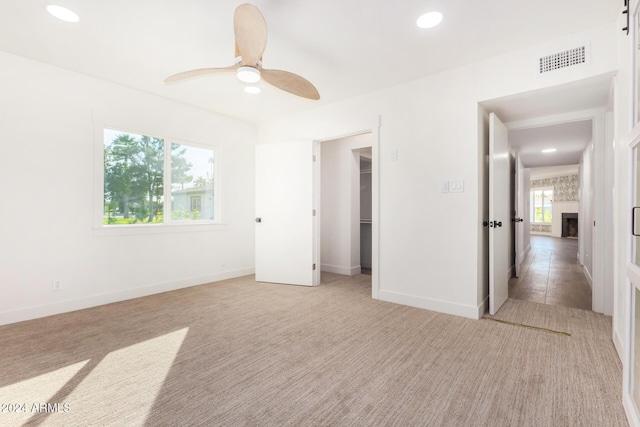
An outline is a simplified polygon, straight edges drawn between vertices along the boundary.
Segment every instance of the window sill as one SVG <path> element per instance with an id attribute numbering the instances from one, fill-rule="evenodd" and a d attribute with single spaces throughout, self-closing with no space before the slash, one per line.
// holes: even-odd
<path id="1" fill-rule="evenodd" d="M 204 232 L 222 230 L 227 230 L 227 223 L 211 223 L 207 224 L 159 224 L 137 225 L 125 225 L 97 226 L 93 228 L 93 236 L 117 236 L 140 235 L 165 234 L 175 233 Z"/>

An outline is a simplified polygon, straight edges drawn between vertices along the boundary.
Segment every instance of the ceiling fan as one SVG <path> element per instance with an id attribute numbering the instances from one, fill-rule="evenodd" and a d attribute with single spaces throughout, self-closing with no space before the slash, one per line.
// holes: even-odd
<path id="1" fill-rule="evenodd" d="M 219 74 L 236 73 L 240 80 L 247 83 L 256 83 L 261 79 L 275 87 L 292 94 L 305 98 L 316 100 L 320 100 L 320 95 L 312 83 L 300 76 L 290 72 L 279 70 L 266 69 L 262 67 L 262 56 L 266 46 L 267 36 L 266 23 L 263 16 L 257 8 L 250 4 L 242 4 L 236 8 L 234 15 L 234 26 L 236 50 L 236 64 L 228 67 L 220 68 L 205 68 L 192 70 L 172 75 L 165 79 L 165 83 L 172 83 L 197 77 Z"/>

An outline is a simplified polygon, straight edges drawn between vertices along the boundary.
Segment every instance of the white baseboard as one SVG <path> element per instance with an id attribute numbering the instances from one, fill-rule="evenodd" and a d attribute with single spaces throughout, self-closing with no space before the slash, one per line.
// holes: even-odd
<path id="1" fill-rule="evenodd" d="M 635 409 L 635 405 L 629 393 L 623 393 L 623 407 L 625 411 L 626 416 L 630 426 L 632 427 L 636 427 L 640 426 L 640 420 L 637 413 Z"/>
<path id="2" fill-rule="evenodd" d="M 549 236 L 553 237 L 553 233 L 549 232 L 542 232 L 530 231 L 530 235 L 538 235 Z"/>
<path id="3" fill-rule="evenodd" d="M 584 265 L 583 267 L 583 271 L 591 289 L 593 289 L 593 279 L 587 268 Z"/>
<path id="4" fill-rule="evenodd" d="M 477 319 L 480 319 L 489 309 L 489 296 L 487 295 L 483 301 L 478 305 L 477 314 Z"/>
<path id="5" fill-rule="evenodd" d="M 449 314 L 476 320 L 480 318 L 485 313 L 484 306 L 488 303 L 488 298 L 478 306 L 464 305 L 438 300 L 420 297 L 383 290 L 379 290 L 378 299 L 384 301 L 420 308 L 442 313 Z"/>
<path id="6" fill-rule="evenodd" d="M 326 264 L 321 264 L 321 271 L 350 276 L 361 274 L 361 266 L 348 267 L 338 266 Z"/>
<path id="7" fill-rule="evenodd" d="M 614 348 L 616 349 L 618 356 L 620 360 L 623 364 L 625 363 L 623 355 L 624 355 L 624 348 L 623 341 L 615 327 L 614 329 L 613 327 L 612 340 L 614 344 Z"/>
<path id="8" fill-rule="evenodd" d="M 520 260 L 519 259 L 520 264 L 522 264 L 527 255 L 530 251 L 531 249 L 531 245 L 529 244 L 523 251 L 521 255 Z"/>
<path id="9" fill-rule="evenodd" d="M 67 300 L 54 303 L 0 312 L 0 325 L 4 325 L 34 319 L 88 308 L 175 290 L 198 285 L 254 274 L 256 270 L 252 267 L 243 269 L 218 273 L 206 276 L 194 277 L 172 282 L 167 282 L 114 292 Z"/>

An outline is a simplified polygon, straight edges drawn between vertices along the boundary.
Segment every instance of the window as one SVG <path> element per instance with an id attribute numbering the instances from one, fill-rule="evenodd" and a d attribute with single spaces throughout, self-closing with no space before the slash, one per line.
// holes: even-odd
<path id="1" fill-rule="evenodd" d="M 553 188 L 540 188 L 531 190 L 531 204 L 530 202 L 531 209 L 530 216 L 531 222 L 538 223 L 551 223 L 552 221 Z"/>
<path id="2" fill-rule="evenodd" d="M 215 154 L 212 148 L 202 148 L 146 135 L 142 135 L 104 128 L 104 181 L 103 204 L 103 225 L 114 225 L 189 223 L 209 223 L 215 220 L 215 209 L 214 174 Z"/>
<path id="3" fill-rule="evenodd" d="M 191 196 L 191 204 L 190 211 L 193 212 L 198 212 L 198 214 L 201 210 L 201 196 Z"/>

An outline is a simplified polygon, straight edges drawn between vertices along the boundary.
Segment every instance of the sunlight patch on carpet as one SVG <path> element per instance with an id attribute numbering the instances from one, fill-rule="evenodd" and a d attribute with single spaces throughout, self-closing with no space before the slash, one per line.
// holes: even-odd
<path id="1" fill-rule="evenodd" d="M 59 369 L 0 388 L 0 402 L 3 406 L 0 416 L 0 425 L 21 425 L 27 421 L 36 411 L 40 410 L 40 405 L 48 403 L 70 379 L 74 377 L 90 360 L 85 360 Z"/>
<path id="2" fill-rule="evenodd" d="M 179 330 L 111 352 L 98 364 L 66 399 L 72 410 L 58 418 L 67 425 L 107 425 L 109 420 L 118 420 L 124 425 L 143 425 L 161 389 L 188 332 L 189 328 L 184 328 Z M 101 398 L 105 393 L 114 398 L 106 402 Z"/>

